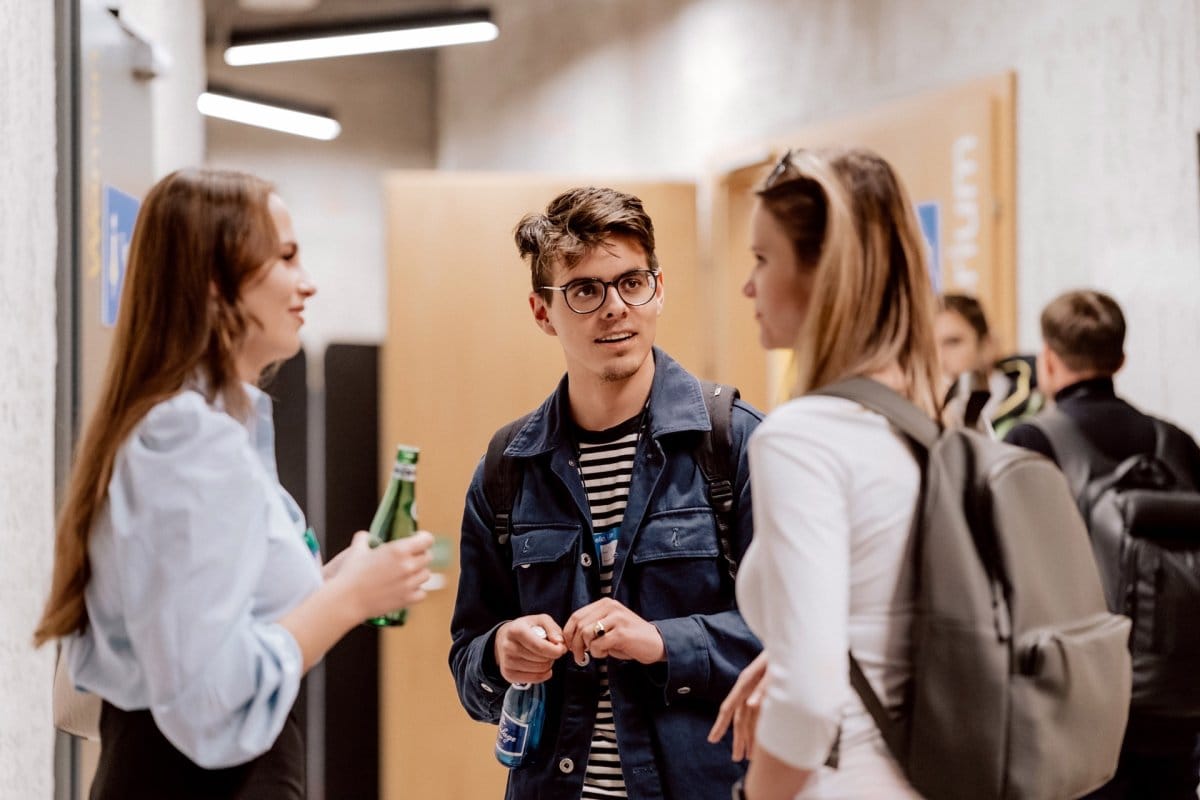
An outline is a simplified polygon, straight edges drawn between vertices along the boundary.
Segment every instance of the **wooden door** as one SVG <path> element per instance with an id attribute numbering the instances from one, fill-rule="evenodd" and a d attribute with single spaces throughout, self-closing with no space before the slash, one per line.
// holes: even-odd
<path id="1" fill-rule="evenodd" d="M 560 346 L 535 326 L 526 300 L 530 290 L 529 269 L 518 257 L 511 233 L 526 212 L 541 211 L 561 190 L 598 181 L 523 175 L 396 172 L 386 176 L 389 252 L 388 299 L 389 327 L 381 363 L 382 405 L 381 477 L 400 441 L 422 447 L 417 491 L 421 526 L 448 538 L 455 544 L 452 565 L 446 572 L 447 585 L 413 610 L 405 627 L 381 632 L 381 796 L 387 800 L 418 798 L 465 800 L 502 797 L 505 773 L 492 756 L 495 727 L 471 721 L 459 703 L 448 666 L 449 626 L 458 579 L 457 543 L 466 489 L 491 434 L 506 422 L 534 408 L 554 389 L 564 370 Z M 659 324 L 658 343 L 684 365 L 699 371 L 707 361 L 714 333 L 701 309 L 697 263 L 695 186 L 689 184 L 605 180 L 598 182 L 640 196 L 655 224 L 659 259 L 664 273 L 665 308 Z"/>

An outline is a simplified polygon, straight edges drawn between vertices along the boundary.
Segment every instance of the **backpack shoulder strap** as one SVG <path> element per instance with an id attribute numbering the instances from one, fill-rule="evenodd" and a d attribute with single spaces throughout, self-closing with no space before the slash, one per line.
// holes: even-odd
<path id="1" fill-rule="evenodd" d="M 1117 465 L 1088 440 L 1074 420 L 1058 408 L 1051 408 L 1026 421 L 1044 434 L 1054 452 L 1056 462 L 1066 477 L 1072 493 L 1078 501 L 1082 501 L 1088 483 L 1094 475 L 1111 472 Z"/>
<path id="2" fill-rule="evenodd" d="M 737 566 L 732 540 L 734 506 L 733 473 L 732 415 L 734 402 L 740 395 L 737 389 L 731 386 L 701 380 L 701 388 L 711 422 L 711 430 L 701 436 L 694 452 L 695 461 L 706 481 L 709 500 L 715 514 L 720 550 L 731 579 L 736 578 Z"/>
<path id="3" fill-rule="evenodd" d="M 890 753 L 902 765 L 907 766 L 908 740 L 908 729 L 889 714 L 866 677 L 857 659 L 849 652 L 849 660 L 850 680 L 853 688 L 861 699 L 865 708 L 875 722 Z"/>
<path id="4" fill-rule="evenodd" d="M 812 395 L 837 397 L 853 401 L 885 417 L 905 436 L 927 455 L 941 434 L 940 426 L 912 403 L 877 381 L 863 377 L 855 377 L 813 390 Z M 848 654 L 851 685 L 881 732 L 888 749 L 900 764 L 907 765 L 908 738 L 907 727 L 891 717 L 864 674 L 858 661 L 851 650 Z M 921 498 L 912 521 L 910 536 L 915 540 L 922 534 Z M 922 498 L 925 491 L 925 466 L 922 465 Z"/>
<path id="5" fill-rule="evenodd" d="M 1155 417 L 1151 417 L 1155 430 L 1155 457 L 1166 465 L 1170 470 L 1177 484 L 1189 487 L 1194 491 L 1200 490 L 1192 471 L 1187 455 L 1184 451 L 1180 438 L 1169 423 Z"/>
<path id="6" fill-rule="evenodd" d="M 524 426 L 530 415 L 526 415 L 504 426 L 495 433 L 490 441 L 484 458 L 483 489 L 485 497 L 493 513 L 493 529 L 497 545 L 504 546 L 508 544 L 511 534 L 511 514 L 520 485 L 521 469 L 517 459 L 503 455 L 505 450 L 518 431 Z"/>
<path id="7" fill-rule="evenodd" d="M 863 377 L 854 377 L 817 389 L 809 394 L 838 397 L 851 400 L 885 417 L 906 436 L 927 451 L 931 449 L 941 432 L 937 423 L 908 400 L 877 381 Z"/>

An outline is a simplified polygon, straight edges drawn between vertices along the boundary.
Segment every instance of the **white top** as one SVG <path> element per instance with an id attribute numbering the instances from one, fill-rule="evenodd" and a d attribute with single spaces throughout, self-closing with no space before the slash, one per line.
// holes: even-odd
<path id="1" fill-rule="evenodd" d="M 920 485 L 919 467 L 906 444 L 883 417 L 846 399 L 812 396 L 791 401 L 771 413 L 752 435 L 748 453 L 753 485 L 754 537 L 737 576 L 737 597 L 743 616 L 768 653 L 768 685 L 756 733 L 757 744 L 793 767 L 817 771 L 803 797 L 854 796 L 851 784 L 869 788 L 871 797 L 916 797 L 888 753 L 877 728 L 850 685 L 847 653 L 850 648 L 886 707 L 898 705 L 899 691 L 910 675 L 911 572 L 905 555 Z M 822 768 L 841 729 L 839 770 Z"/>
<path id="2" fill-rule="evenodd" d="M 208 403 L 200 393 L 188 389 L 153 407 L 118 451 L 104 504 L 96 518 L 89 544 L 91 575 L 85 594 L 89 621 L 85 632 L 65 639 L 65 657 L 76 686 L 126 710 L 149 709 L 159 729 L 177 748 L 203 768 L 224 767 L 248 761 L 272 747 L 295 700 L 302 675 L 302 657 L 293 636 L 276 622 L 321 584 L 320 567 L 304 541 L 305 518 L 277 481 L 270 397 L 246 385 L 256 413 L 244 424 Z"/>

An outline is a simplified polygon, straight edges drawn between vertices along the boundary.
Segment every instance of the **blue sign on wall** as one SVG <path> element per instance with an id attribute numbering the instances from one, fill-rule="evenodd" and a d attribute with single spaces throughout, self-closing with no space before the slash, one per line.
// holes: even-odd
<path id="1" fill-rule="evenodd" d="M 928 266 L 934 291 L 940 295 L 942 288 L 942 276 L 940 256 L 940 204 L 936 202 L 917 203 L 916 210 L 921 231 L 928 247 Z"/>
<path id="2" fill-rule="evenodd" d="M 102 203 L 101 284 L 101 323 L 109 328 L 115 325 L 125 275 L 129 249 L 135 221 L 140 205 L 139 199 L 110 186 L 104 185 Z"/>

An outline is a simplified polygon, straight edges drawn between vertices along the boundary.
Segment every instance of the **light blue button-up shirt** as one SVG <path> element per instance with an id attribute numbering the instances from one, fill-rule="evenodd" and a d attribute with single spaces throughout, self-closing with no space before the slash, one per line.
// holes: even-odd
<path id="1" fill-rule="evenodd" d="M 305 522 L 299 507 L 277 482 L 271 398 L 247 385 L 255 414 L 244 424 L 207 402 L 201 393 L 187 389 L 152 408 L 118 452 L 106 500 L 94 524 L 88 548 L 92 574 L 86 589 L 88 627 L 65 642 L 67 663 L 76 686 L 126 710 L 149 709 L 163 735 L 201 767 L 216 768 L 245 763 L 272 747 L 296 698 L 303 670 L 301 653 L 292 635 L 276 622 L 321 584 L 320 568 L 304 541 Z"/>

